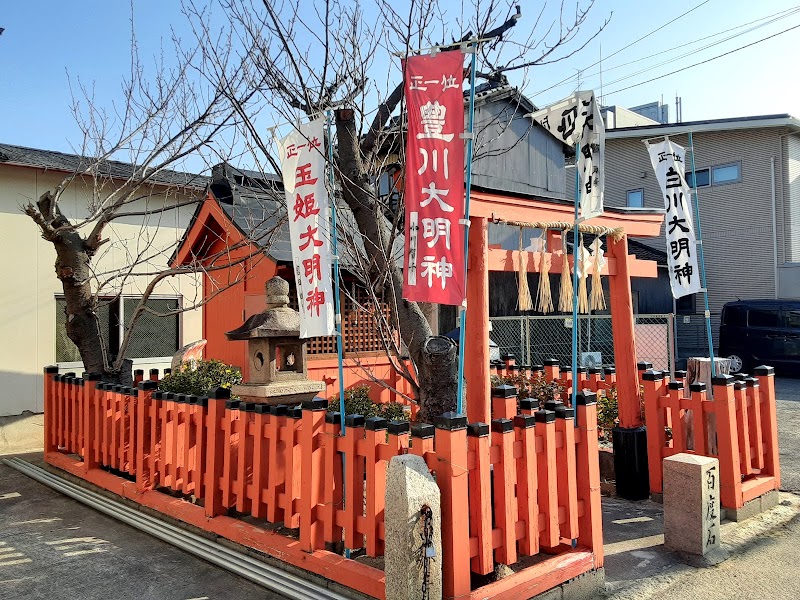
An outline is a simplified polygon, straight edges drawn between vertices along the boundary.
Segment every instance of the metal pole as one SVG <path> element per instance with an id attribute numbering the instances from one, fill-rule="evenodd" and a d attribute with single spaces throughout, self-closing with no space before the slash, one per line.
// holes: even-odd
<path id="1" fill-rule="evenodd" d="M 579 256 L 577 252 L 579 245 L 579 236 L 578 231 L 579 219 L 580 185 L 581 181 L 578 167 L 580 150 L 580 141 L 575 146 L 575 191 L 574 214 L 573 243 L 573 288 L 572 333 L 572 375 L 573 381 L 571 401 L 571 406 L 576 407 L 577 385 L 578 378 L 577 373 L 578 331 L 578 274 Z M 564 239 L 565 246 L 564 249 L 564 260 L 567 260 L 566 243 L 566 239 Z"/>
<path id="2" fill-rule="evenodd" d="M 333 156 L 332 124 L 333 116 L 332 111 L 328 111 L 327 118 L 329 182 L 331 191 L 330 197 L 333 257 L 334 279 L 334 299 L 338 370 L 340 426 L 341 435 L 344 436 L 346 431 L 345 388 L 343 370 L 343 343 L 340 294 L 340 264 L 338 250 L 338 238 L 336 212 L 335 178 Z M 342 460 L 343 478 L 346 471 L 346 461 L 343 453 Z M 345 548 L 345 557 L 350 559 L 350 548 Z M 343 493 L 343 501 L 348 501 Z"/>
<path id="3" fill-rule="evenodd" d="M 332 111 L 328 111 L 327 120 L 328 142 L 329 181 L 331 192 L 331 198 L 330 202 L 331 212 L 332 242 L 333 255 L 335 316 L 339 389 L 339 404 L 341 419 L 341 435 L 345 436 L 345 391 L 343 371 L 343 350 L 342 327 L 340 300 L 340 280 L 336 210 L 335 175 L 333 166 Z"/>
<path id="4" fill-rule="evenodd" d="M 465 296 L 466 292 L 469 244 L 469 222 L 473 149 L 474 102 L 475 98 L 476 59 L 477 51 L 477 40 L 472 40 L 467 45 L 471 50 L 470 87 L 468 110 L 467 155 L 466 164 L 465 193 L 464 240 L 464 266 Z M 458 415 L 464 414 L 464 357 L 465 335 L 467 305 L 464 301 L 460 315 L 459 330 L 457 408 Z"/>
<path id="5" fill-rule="evenodd" d="M 675 347 L 675 315 L 672 314 L 667 315 L 668 330 L 667 334 L 668 342 L 668 356 L 670 373 L 670 377 L 674 380 L 675 368 L 675 354 L 676 356 Z"/>
<path id="6" fill-rule="evenodd" d="M 704 246 L 702 238 L 696 177 L 695 166 L 695 156 L 693 142 L 692 131 L 688 131 L 688 137 L 690 153 L 692 178 L 694 184 L 692 192 L 695 217 L 696 237 L 697 246 L 699 249 L 698 257 L 701 277 L 701 283 L 704 300 L 704 315 L 706 326 L 712 377 L 716 376 L 715 356 L 714 356 L 712 331 L 710 319 L 710 314 L 704 256 Z"/>

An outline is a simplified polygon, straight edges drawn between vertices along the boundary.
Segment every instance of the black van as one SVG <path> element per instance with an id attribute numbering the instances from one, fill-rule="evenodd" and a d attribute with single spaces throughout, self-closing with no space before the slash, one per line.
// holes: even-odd
<path id="1" fill-rule="evenodd" d="M 800 366 L 800 301 L 782 300 L 743 300 L 725 304 L 722 311 L 719 341 L 719 356 L 731 358 L 731 372 L 751 371 L 753 367 L 763 364 L 788 370 Z"/>

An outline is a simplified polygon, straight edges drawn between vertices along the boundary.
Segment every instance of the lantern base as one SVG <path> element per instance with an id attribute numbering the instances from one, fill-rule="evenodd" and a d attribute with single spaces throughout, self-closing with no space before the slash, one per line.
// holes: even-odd
<path id="1" fill-rule="evenodd" d="M 304 401 L 313 399 L 326 389 L 324 382 L 306 380 L 302 381 L 275 382 L 267 384 L 251 384 L 245 383 L 232 386 L 231 390 L 232 394 L 238 395 L 243 402 L 252 402 L 273 405 L 283 404 L 290 405 L 300 404 Z"/>

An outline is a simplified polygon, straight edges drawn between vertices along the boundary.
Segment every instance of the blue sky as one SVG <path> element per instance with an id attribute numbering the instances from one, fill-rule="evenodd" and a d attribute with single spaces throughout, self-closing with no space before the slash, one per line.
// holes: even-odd
<path id="1" fill-rule="evenodd" d="M 683 121 L 787 112 L 800 118 L 800 80 L 797 75 L 796 57 L 800 43 L 799 28 L 707 64 L 686 69 L 691 65 L 800 24 L 800 11 L 787 17 L 704 50 L 700 47 L 744 30 L 738 28 L 724 35 L 715 34 L 800 5 L 800 0 L 771 0 L 764 2 L 733 0 L 634 2 L 630 0 L 597 0 L 583 34 L 587 35 L 613 12 L 610 24 L 602 34 L 577 55 L 562 63 L 530 70 L 523 81 L 520 75 L 511 75 L 512 83 L 521 84 L 539 107 L 569 94 L 577 85 L 577 75 L 580 71 L 580 88 L 600 90 L 599 66 L 588 68 L 602 56 L 604 103 L 630 106 L 658 100 L 674 105 L 675 93 L 683 98 Z M 0 26 L 6 29 L 0 37 L 0 142 L 65 151 L 81 142 L 70 110 L 70 91 L 66 72 L 92 85 L 100 102 L 107 103 L 120 94 L 120 83 L 129 66 L 130 10 L 128 2 L 118 0 L 6 2 L 0 12 Z M 135 0 L 135 22 L 141 54 L 145 60 L 159 52 L 162 38 L 168 39 L 173 25 L 180 33 L 183 21 L 178 0 Z M 614 56 L 610 55 L 697 5 L 697 10 Z M 535 10 L 523 2 L 523 19 L 517 27 L 532 27 Z M 619 89 L 677 70 L 675 74 L 613 94 Z M 691 42 L 706 36 L 715 36 L 698 45 Z M 652 70 L 624 79 L 647 66 Z M 662 54 L 643 60 L 639 59 L 658 52 Z M 553 85 L 566 78 L 571 79 L 558 86 Z"/>

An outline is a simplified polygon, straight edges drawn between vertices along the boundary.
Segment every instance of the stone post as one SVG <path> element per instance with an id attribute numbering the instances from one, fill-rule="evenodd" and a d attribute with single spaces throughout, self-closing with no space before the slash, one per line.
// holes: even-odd
<path id="1" fill-rule="evenodd" d="M 663 495 L 665 548 L 679 553 L 688 562 L 703 565 L 717 564 L 727 557 L 727 552 L 723 551 L 720 541 L 720 471 L 718 459 L 685 453 L 680 453 L 664 459 L 663 464 Z"/>
<path id="2" fill-rule="evenodd" d="M 418 554 L 428 555 L 427 599 L 442 600 L 442 561 L 440 491 L 423 458 L 408 454 L 392 457 L 387 470 L 385 501 L 385 578 L 386 600 L 421 600 L 423 596 L 423 568 L 418 562 Z M 432 530 L 430 549 L 426 550 L 422 535 L 425 522 L 422 511 L 426 507 L 430 509 Z"/>

